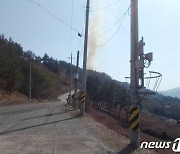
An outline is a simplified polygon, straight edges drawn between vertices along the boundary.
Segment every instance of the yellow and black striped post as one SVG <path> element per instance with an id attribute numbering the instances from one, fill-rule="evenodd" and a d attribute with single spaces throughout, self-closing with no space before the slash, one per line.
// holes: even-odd
<path id="1" fill-rule="evenodd" d="M 85 103 L 85 92 L 81 92 L 80 99 L 80 103 Z"/>
<path id="2" fill-rule="evenodd" d="M 130 129 L 133 130 L 138 130 L 139 126 L 139 108 L 137 107 L 132 107 L 130 111 Z"/>

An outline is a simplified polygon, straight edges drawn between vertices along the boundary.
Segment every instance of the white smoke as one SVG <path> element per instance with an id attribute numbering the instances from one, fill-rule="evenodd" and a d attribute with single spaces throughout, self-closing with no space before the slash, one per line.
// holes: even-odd
<path id="1" fill-rule="evenodd" d="M 97 67 L 95 59 L 96 54 L 99 50 L 99 49 L 98 45 L 102 42 L 101 39 L 103 38 L 97 36 L 99 36 L 101 32 L 102 23 L 103 19 L 103 13 L 98 11 L 90 17 L 89 28 L 88 46 L 88 55 L 87 59 L 88 57 L 87 65 L 88 69 L 96 69 Z M 97 1 L 92 1 L 94 2 L 93 4 L 95 8 L 101 7 L 103 2 L 102 0 L 97 0 L 99 1 L 95 0 Z"/>

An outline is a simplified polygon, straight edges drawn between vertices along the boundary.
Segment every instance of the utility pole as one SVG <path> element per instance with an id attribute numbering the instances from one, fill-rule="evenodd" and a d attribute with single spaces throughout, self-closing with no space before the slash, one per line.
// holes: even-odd
<path id="1" fill-rule="evenodd" d="M 131 69 L 130 73 L 131 79 L 130 83 L 131 101 L 132 105 L 131 112 L 130 122 L 136 122 L 132 124 L 131 127 L 132 132 L 131 133 L 131 137 L 130 142 L 133 146 L 138 147 L 139 147 L 140 134 L 139 133 L 139 114 L 135 117 L 138 119 L 133 119 L 135 118 L 132 114 L 136 109 L 137 113 L 139 111 L 138 96 L 139 77 L 139 70 L 136 66 L 136 64 L 139 58 L 138 48 L 138 0 L 131 0 L 131 62 Z"/>
<path id="2" fill-rule="evenodd" d="M 87 59 L 87 54 L 88 38 L 88 32 L 89 16 L 89 10 L 90 0 L 87 0 L 86 13 L 86 17 L 85 32 L 84 47 L 84 51 L 83 66 L 83 72 L 82 81 L 83 79 L 82 84 L 82 93 L 84 96 L 85 97 L 86 97 L 86 75 Z M 81 115 L 85 115 L 85 98 L 84 98 L 82 102 L 81 103 L 80 111 Z"/>
<path id="3" fill-rule="evenodd" d="M 70 96 L 70 105 L 72 102 L 72 96 L 71 98 L 72 94 L 71 96 L 72 86 L 72 53 L 71 51 L 71 55 L 70 59 L 71 63 L 70 72 L 70 94 L 69 92 Z"/>
<path id="4" fill-rule="evenodd" d="M 30 73 L 29 80 L 30 78 L 29 89 L 29 98 L 31 101 L 31 58 L 30 60 Z"/>
<path id="5" fill-rule="evenodd" d="M 145 43 L 143 39 L 143 37 L 139 42 L 138 29 L 138 0 L 131 0 L 131 62 L 131 66 L 130 79 L 131 79 L 130 83 L 131 101 L 130 120 L 130 129 L 132 130 L 130 143 L 135 147 L 139 147 L 140 141 L 140 115 L 140 107 L 142 99 L 146 94 L 152 94 L 151 92 L 147 92 L 143 91 L 146 87 L 144 87 L 144 70 L 145 66 L 147 69 L 150 65 L 153 60 L 153 54 L 152 52 L 145 54 L 144 53 L 144 49 Z M 140 98 L 140 94 L 142 95 L 144 92 L 144 96 Z M 148 60 L 147 66 L 146 67 L 145 65 Z M 141 81 L 140 83 L 138 82 Z"/>
<path id="6" fill-rule="evenodd" d="M 76 73 L 74 77 L 75 85 L 74 94 L 78 93 L 77 92 L 78 86 L 79 72 L 79 50 L 77 53 L 77 58 L 76 69 Z M 77 99 L 76 97 L 74 104 L 74 110 L 76 110 L 77 106 Z"/>

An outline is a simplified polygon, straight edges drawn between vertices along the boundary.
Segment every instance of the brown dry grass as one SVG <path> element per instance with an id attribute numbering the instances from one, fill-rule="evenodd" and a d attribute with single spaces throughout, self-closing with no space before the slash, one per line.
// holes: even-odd
<path id="1" fill-rule="evenodd" d="M 110 129 L 115 131 L 119 134 L 128 137 L 130 137 L 130 132 L 128 124 L 125 119 L 125 112 L 122 112 L 120 120 L 104 112 L 91 108 L 88 112 L 89 115 L 98 122 L 103 124 Z M 171 124 L 165 121 L 163 121 L 159 118 L 143 113 L 141 115 L 141 129 L 150 129 L 153 131 L 151 132 L 156 132 L 157 134 L 161 134 L 162 132 L 166 132 L 170 137 L 175 138 L 180 137 L 180 126 L 179 126 L 175 124 Z M 141 141 L 162 141 L 162 139 L 152 136 L 149 135 L 142 132 L 141 133 Z M 171 149 L 164 149 L 162 150 L 156 150 L 156 152 L 162 154 L 166 154 L 173 153 Z"/>
<path id="2" fill-rule="evenodd" d="M 0 90 L 0 101 L 12 101 L 23 100 L 27 100 L 28 98 L 28 97 L 16 91 L 14 92 L 9 92 L 2 90 Z"/>

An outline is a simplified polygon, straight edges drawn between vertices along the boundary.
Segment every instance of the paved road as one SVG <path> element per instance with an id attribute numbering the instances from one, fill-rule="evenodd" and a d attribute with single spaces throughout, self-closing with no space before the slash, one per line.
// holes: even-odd
<path id="1" fill-rule="evenodd" d="M 95 153 L 112 153 L 120 151 L 128 142 L 126 138 L 120 137 L 114 132 L 108 129 L 104 126 L 98 123 L 93 120 L 88 116 L 82 117 L 78 115 L 79 111 L 69 111 L 69 108 L 64 106 L 66 96 L 64 94 L 61 98 L 61 101 L 57 102 L 53 102 L 37 104 L 29 104 L 6 107 L 0 107 L 0 154 L 55 154 L 72 153 L 76 154 Z"/>

